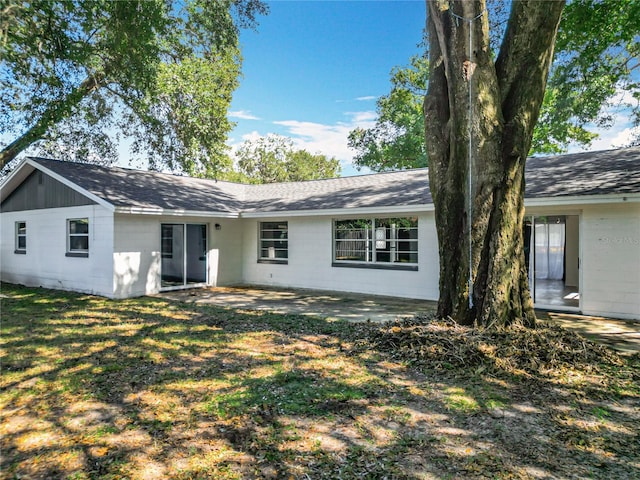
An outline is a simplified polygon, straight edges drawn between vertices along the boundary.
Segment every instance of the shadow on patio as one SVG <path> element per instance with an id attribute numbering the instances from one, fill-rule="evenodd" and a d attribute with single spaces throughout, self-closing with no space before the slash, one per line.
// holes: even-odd
<path id="1" fill-rule="evenodd" d="M 163 298 L 189 303 L 206 304 L 235 309 L 269 311 L 274 313 L 303 315 L 333 320 L 368 321 L 381 323 L 394 320 L 399 317 L 403 317 L 435 313 L 437 302 L 423 300 L 351 293 L 302 289 L 286 289 L 273 287 L 237 286 L 182 290 L 158 294 Z M 538 320 L 556 322 L 593 340 L 607 345 L 623 353 L 640 352 L 640 322 L 636 321 L 604 318 L 557 312 L 537 311 Z"/>

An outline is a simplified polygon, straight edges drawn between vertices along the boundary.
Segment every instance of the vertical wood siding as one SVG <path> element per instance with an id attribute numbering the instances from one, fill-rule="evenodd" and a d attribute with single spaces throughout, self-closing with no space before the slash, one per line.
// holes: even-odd
<path id="1" fill-rule="evenodd" d="M 35 170 L 18 188 L 7 197 L 0 207 L 3 212 L 24 211 L 51 208 L 91 205 L 96 203 L 78 192 L 40 171 Z"/>

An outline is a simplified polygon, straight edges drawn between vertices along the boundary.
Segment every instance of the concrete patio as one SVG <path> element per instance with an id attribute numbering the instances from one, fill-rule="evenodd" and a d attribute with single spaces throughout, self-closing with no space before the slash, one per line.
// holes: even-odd
<path id="1" fill-rule="evenodd" d="M 435 313 L 436 303 L 431 301 L 339 292 L 298 289 L 290 289 L 243 286 L 190 289 L 161 293 L 159 297 L 188 303 L 209 304 L 224 308 L 233 308 L 241 310 L 260 310 L 283 314 L 307 315 L 332 320 L 367 321 L 383 323 L 401 317 Z M 640 322 L 636 321 L 605 318 L 557 312 L 537 311 L 539 320 L 555 322 L 594 340 L 607 345 L 623 353 L 640 353 Z"/>

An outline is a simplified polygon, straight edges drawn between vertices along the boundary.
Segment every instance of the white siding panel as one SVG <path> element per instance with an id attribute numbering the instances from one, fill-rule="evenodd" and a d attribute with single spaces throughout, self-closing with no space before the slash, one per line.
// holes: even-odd
<path id="1" fill-rule="evenodd" d="M 636 204 L 596 206 L 585 208 L 583 214 L 583 229 L 582 240 L 583 244 L 582 263 L 583 286 L 582 291 L 582 309 L 585 314 L 610 316 L 625 318 L 640 319 L 640 205 Z"/>
<path id="2" fill-rule="evenodd" d="M 243 221 L 238 219 L 219 219 L 215 220 L 211 220 L 210 251 L 211 265 L 211 285 L 218 286 L 233 285 L 242 283 L 242 270 L 243 264 L 242 249 L 244 232 Z M 215 230 L 215 224 L 220 225 L 220 230 Z"/>
<path id="3" fill-rule="evenodd" d="M 113 214 L 100 205 L 83 206 L 2 213 L 0 239 L 1 276 L 4 281 L 27 285 L 83 292 L 111 297 L 113 295 L 112 282 Z M 89 256 L 85 258 L 67 257 L 67 219 L 89 218 Z M 15 221 L 27 221 L 27 253 L 23 255 L 14 253 Z"/>
<path id="4" fill-rule="evenodd" d="M 116 214 L 115 219 L 115 237 L 113 257 L 114 270 L 113 281 L 113 286 L 116 298 L 122 298 L 144 295 L 158 292 L 160 288 L 160 222 L 158 217 L 139 216 Z"/>
<path id="5" fill-rule="evenodd" d="M 160 216 L 117 214 L 115 224 L 115 244 L 113 258 L 114 268 L 113 283 L 116 297 L 121 298 L 158 293 L 161 288 L 161 260 L 160 249 L 161 223 L 179 224 L 183 223 L 208 224 L 208 284 L 215 286 L 241 283 L 242 260 L 241 256 L 242 234 L 242 224 L 236 220 L 192 217 Z M 216 231 L 215 224 L 220 224 L 220 229 Z"/>
<path id="6" fill-rule="evenodd" d="M 418 271 L 365 268 L 332 267 L 333 238 L 331 217 L 303 217 L 245 220 L 244 251 L 244 283 L 260 285 L 267 285 L 353 292 L 433 300 L 438 299 L 438 256 L 436 231 L 432 213 L 419 215 L 419 260 Z M 287 265 L 258 263 L 258 228 L 260 221 L 281 221 L 287 219 L 289 227 L 289 259 Z"/>

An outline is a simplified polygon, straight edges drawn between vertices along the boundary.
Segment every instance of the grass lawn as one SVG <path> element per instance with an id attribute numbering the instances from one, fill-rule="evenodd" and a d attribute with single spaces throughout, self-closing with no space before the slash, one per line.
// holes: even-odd
<path id="1" fill-rule="evenodd" d="M 408 323 L 385 327 L 208 307 L 150 298 L 111 301 L 99 297 L 3 284 L 1 293 L 0 478 L 139 479 L 241 479 L 264 478 L 293 479 L 528 479 L 571 478 L 640 479 L 640 359 L 636 356 L 621 357 L 578 337 L 566 343 L 556 330 L 532 334 L 518 330 L 489 340 L 452 326 L 452 333 L 431 337 Z"/>

